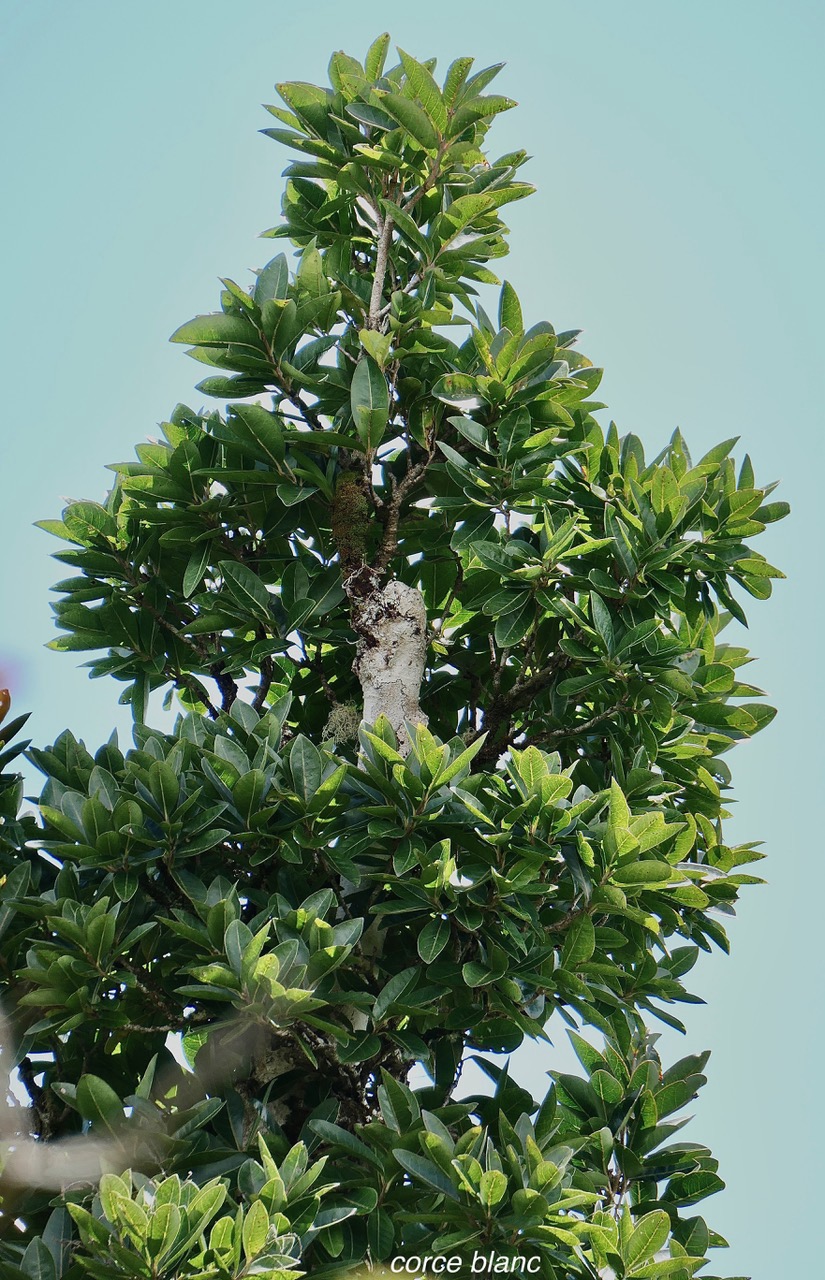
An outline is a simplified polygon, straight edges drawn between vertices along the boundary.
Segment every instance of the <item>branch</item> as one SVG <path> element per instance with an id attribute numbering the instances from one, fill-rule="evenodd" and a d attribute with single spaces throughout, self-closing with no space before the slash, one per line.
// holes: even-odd
<path id="1" fill-rule="evenodd" d="M 302 400 L 299 394 L 284 390 L 284 396 L 294 407 L 298 409 L 300 415 L 305 424 L 316 430 L 323 430 L 323 425 L 316 411 Z"/>
<path id="2" fill-rule="evenodd" d="M 148 586 L 149 578 L 135 575 L 127 561 L 119 556 L 119 563 L 125 579 L 131 586 L 135 603 L 148 612 L 166 632 L 174 637 L 180 643 L 196 654 L 200 663 L 203 659 L 202 652 L 196 643 L 165 617 L 161 611 L 145 598 L 144 586 Z"/>
<path id="3" fill-rule="evenodd" d="M 205 704 L 208 716 L 213 720 L 218 719 L 219 712 L 209 698 L 206 692 L 195 679 L 182 672 L 178 672 L 173 682 L 176 688 L 188 690 L 198 701 Z"/>
<path id="4" fill-rule="evenodd" d="M 40 1139 L 46 1140 L 52 1136 L 52 1119 L 49 1092 L 36 1083 L 35 1077 L 36 1069 L 28 1056 L 24 1056 L 18 1066 L 18 1075 L 30 1099 L 35 1118 L 35 1136 Z"/>
<path id="5" fill-rule="evenodd" d="M 540 746 L 548 746 L 572 737 L 587 733 L 628 707 L 627 699 L 624 699 L 614 705 L 577 724 L 573 723 L 568 727 L 552 730 L 540 736 L 528 736 L 526 745 Z M 492 742 L 488 741 L 479 753 L 477 759 L 482 763 L 497 757 L 499 753 L 515 743 L 513 742 L 526 731 L 522 728 L 516 734 L 509 732 L 510 718 L 508 715 L 507 725 L 508 731 L 505 739 Z M 502 722 L 499 718 L 496 727 Z M 485 719 L 485 724 L 489 723 L 489 719 Z"/>
<path id="6" fill-rule="evenodd" d="M 403 295 L 409 295 L 416 286 L 421 283 L 422 277 L 421 273 L 416 272 L 410 278 L 400 291 Z M 379 319 L 382 319 L 390 313 L 392 306 L 392 301 L 384 305 L 378 313 Z"/>
<path id="7" fill-rule="evenodd" d="M 273 350 L 271 341 L 266 334 L 259 330 L 267 354 L 280 382 L 273 388 L 273 394 L 281 399 L 285 398 L 298 410 L 304 422 L 313 429 L 322 430 L 323 426 L 316 412 L 302 400 L 299 394 L 291 390 L 291 380 L 285 377 L 281 371 L 280 362 Z"/>
<path id="8" fill-rule="evenodd" d="M 425 474 L 435 455 L 434 447 L 431 443 L 426 457 L 409 469 L 401 481 L 394 485 L 392 494 L 387 503 L 382 544 L 375 565 L 376 570 L 380 573 L 385 572 L 392 557 L 396 554 L 398 547 L 398 533 L 401 507 L 404 499 Z"/>
<path id="9" fill-rule="evenodd" d="M 476 739 L 483 732 L 487 733 L 488 737 L 477 758 L 480 763 L 487 762 L 497 757 L 504 746 L 496 738 L 497 732 L 503 724 L 508 734 L 513 712 L 530 703 L 537 694 L 541 692 L 551 683 L 557 672 L 557 665 L 552 663 L 525 680 L 517 681 L 508 692 L 496 695 L 484 713 L 482 727 L 475 735 Z M 496 681 L 500 682 L 502 668 L 498 665 L 494 679 L 494 689 Z M 508 738 L 505 745 L 509 745 Z"/>
<path id="10" fill-rule="evenodd" d="M 579 916 L 589 914 L 586 908 L 573 907 L 562 917 L 554 923 L 545 925 L 546 932 L 550 933 L 565 932 Z"/>
<path id="11" fill-rule="evenodd" d="M 230 709 L 238 694 L 238 687 L 235 681 L 225 670 L 222 662 L 216 662 L 210 669 L 210 673 L 215 681 L 221 694 L 221 710 L 226 711 Z"/>
<path id="12" fill-rule="evenodd" d="M 253 708 L 257 711 L 260 711 L 264 705 L 273 681 L 273 666 L 271 657 L 265 656 L 261 659 L 260 668 L 260 672 L 261 678 L 252 703 Z"/>
<path id="13" fill-rule="evenodd" d="M 318 676 L 321 686 L 326 697 L 333 707 L 339 705 L 338 700 L 335 693 L 326 677 L 323 666 L 322 651 L 320 641 L 316 646 L 314 658 L 308 664 L 310 669 Z"/>
<path id="14" fill-rule="evenodd" d="M 627 700 L 623 699 L 614 705 L 578 724 L 573 724 L 566 728 L 561 728 L 549 732 L 540 738 L 534 739 L 535 745 L 546 744 L 566 737 L 585 733 L 606 721 L 627 707 Z"/>
<path id="15" fill-rule="evenodd" d="M 204 1024 L 214 1021 L 214 1015 L 205 1010 L 200 1010 L 188 1017 L 182 1016 L 177 1020 L 155 1025 L 133 1023 L 129 1022 L 112 1027 L 112 1031 L 116 1033 L 139 1034 L 176 1033 L 187 1030 L 191 1026 Z"/>
<path id="16" fill-rule="evenodd" d="M 379 235 L 377 244 L 376 263 L 370 301 L 370 306 L 367 327 L 371 329 L 379 329 L 381 322 L 382 303 L 384 283 L 387 269 L 389 250 L 392 236 L 393 220 L 391 215 L 387 214 L 382 220 L 379 214 Z"/>
<path id="17" fill-rule="evenodd" d="M 431 169 L 424 181 L 410 197 L 402 207 L 405 213 L 411 213 L 420 200 L 432 187 L 440 175 L 441 162 L 449 145 L 448 141 L 442 140 L 440 144 Z"/>
<path id="18" fill-rule="evenodd" d="M 381 307 L 381 301 L 393 221 L 389 214 L 383 222 L 378 214 L 380 234 L 376 264 L 376 273 L 370 303 L 370 314 L 368 328 L 379 328 L 381 320 L 389 314 L 392 304 L 388 303 Z M 405 213 L 411 213 L 419 201 L 432 187 L 439 176 L 441 163 L 447 144 L 442 142 L 432 168 L 424 181 L 406 202 L 401 207 Z M 421 281 L 423 274 L 423 268 L 411 277 L 400 291 L 408 295 Z"/>

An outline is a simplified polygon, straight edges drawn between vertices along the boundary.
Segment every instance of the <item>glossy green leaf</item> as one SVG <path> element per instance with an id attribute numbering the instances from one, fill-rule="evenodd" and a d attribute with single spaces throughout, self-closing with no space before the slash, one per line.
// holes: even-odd
<path id="1" fill-rule="evenodd" d="M 439 141 L 438 134 L 427 112 L 416 102 L 401 95 L 379 90 L 380 107 L 400 125 L 412 140 L 428 151 L 437 151 Z"/>
<path id="2" fill-rule="evenodd" d="M 104 1079 L 92 1074 L 83 1074 L 77 1085 L 77 1107 L 83 1117 L 112 1134 L 119 1134 L 123 1119 L 123 1109 L 121 1100 L 110 1085 Z"/>
<path id="3" fill-rule="evenodd" d="M 352 379 L 350 395 L 350 401 L 353 417 L 359 437 L 366 448 L 375 449 L 382 441 L 389 419 L 389 391 L 386 378 L 371 356 L 365 353 L 359 361 Z"/>
<path id="4" fill-rule="evenodd" d="M 417 942 L 418 954 L 425 963 L 432 963 L 443 951 L 449 940 L 451 931 L 449 920 L 440 916 L 434 918 L 427 923 L 419 935 Z"/>
<path id="5" fill-rule="evenodd" d="M 222 576 L 225 588 L 235 602 L 258 618 L 267 621 L 271 620 L 270 598 L 265 586 L 254 572 L 244 564 L 233 561 L 220 561 L 217 567 Z"/>

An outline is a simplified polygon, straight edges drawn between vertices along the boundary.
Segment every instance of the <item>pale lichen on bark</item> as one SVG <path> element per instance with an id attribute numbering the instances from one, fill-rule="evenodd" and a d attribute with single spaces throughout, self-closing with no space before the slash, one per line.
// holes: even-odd
<path id="1" fill-rule="evenodd" d="M 359 638 L 354 670 L 360 682 L 363 696 L 363 721 L 372 725 L 383 713 L 395 732 L 401 753 L 407 755 L 410 745 L 405 724 L 427 724 L 427 719 L 420 708 L 420 693 L 426 661 L 427 641 L 426 609 L 420 590 L 397 580 L 392 580 L 382 586 L 376 586 L 353 604 L 353 622 Z"/>

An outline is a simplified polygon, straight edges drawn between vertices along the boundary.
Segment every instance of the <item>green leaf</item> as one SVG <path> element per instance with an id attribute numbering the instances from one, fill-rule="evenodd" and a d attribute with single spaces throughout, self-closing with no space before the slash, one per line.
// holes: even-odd
<path id="1" fill-rule="evenodd" d="M 451 416 L 448 420 L 463 437 L 486 452 L 492 452 L 489 441 L 489 430 L 483 425 L 463 416 Z"/>
<path id="2" fill-rule="evenodd" d="M 364 349 L 383 372 L 392 342 L 392 336 L 388 334 L 380 334 L 377 330 L 360 329 L 359 338 Z"/>
<path id="3" fill-rule="evenodd" d="M 399 53 L 406 75 L 408 85 L 418 100 L 429 121 L 437 132 L 442 134 L 447 125 L 447 111 L 440 91 L 430 72 L 423 65 L 399 48 Z"/>
<path id="4" fill-rule="evenodd" d="M 644 1264 L 632 1271 L 630 1280 L 664 1280 L 671 1277 L 675 1280 L 683 1280 L 686 1275 L 692 1276 L 695 1270 L 703 1264 L 704 1260 L 699 1258 L 681 1257 L 674 1257 Z M 729 1277 L 728 1280 L 750 1280 L 744 1277 Z M 710 1276 L 706 1280 L 713 1280 Z"/>
<path id="5" fill-rule="evenodd" d="M 83 1118 L 108 1130 L 114 1136 L 119 1135 L 123 1121 L 123 1108 L 121 1100 L 110 1085 L 98 1076 L 91 1074 L 85 1074 L 79 1079 L 76 1096 L 77 1108 Z"/>
<path id="6" fill-rule="evenodd" d="M 605 1105 L 608 1111 L 617 1106 L 623 1096 L 623 1088 L 611 1073 L 603 1070 L 595 1070 L 590 1079 L 590 1084 L 597 1096 Z"/>
<path id="7" fill-rule="evenodd" d="M 460 1198 L 457 1190 L 450 1179 L 432 1162 L 419 1154 L 401 1149 L 394 1149 L 393 1155 L 402 1168 L 413 1177 L 452 1199 L 458 1201 Z"/>
<path id="8" fill-rule="evenodd" d="M 285 254 L 279 254 L 274 258 L 260 271 L 255 284 L 253 295 L 255 301 L 259 306 L 263 306 L 264 302 L 285 299 L 288 295 L 289 269 Z"/>
<path id="9" fill-rule="evenodd" d="M 242 1240 L 245 1259 L 249 1262 L 261 1253 L 266 1243 L 269 1229 L 269 1216 L 262 1201 L 257 1199 L 247 1209 L 244 1217 L 242 1231 Z"/>
<path id="10" fill-rule="evenodd" d="M 188 599 L 200 585 L 209 562 L 211 551 L 211 545 L 207 540 L 194 549 L 188 561 L 183 577 L 182 589 L 184 597 Z"/>
<path id="11" fill-rule="evenodd" d="M 630 811 L 625 797 L 617 781 L 612 778 L 610 789 L 609 812 L 609 827 L 614 828 L 629 828 L 631 820 Z"/>
<path id="12" fill-rule="evenodd" d="M 218 376 L 205 379 L 196 384 L 196 389 L 212 397 L 224 400 L 229 400 L 245 396 L 254 396 L 262 393 L 266 390 L 267 380 L 266 376 L 251 376 L 237 375 L 233 377 Z"/>
<path id="13" fill-rule="evenodd" d="M 612 873 L 613 880 L 620 885 L 632 886 L 637 885 L 660 884 L 667 882 L 673 874 L 672 870 L 668 864 L 654 860 L 641 860 L 628 863 L 615 868 Z"/>
<path id="14" fill-rule="evenodd" d="M 698 1092 L 706 1082 L 706 1077 L 700 1074 L 693 1074 L 682 1080 L 674 1080 L 655 1091 L 656 1108 L 660 1119 L 665 1117 L 682 1108 L 695 1098 Z"/>
<path id="15" fill-rule="evenodd" d="M 590 597 L 591 614 L 594 626 L 604 644 L 608 654 L 612 656 L 615 651 L 615 635 L 611 613 L 607 606 L 598 594 L 591 592 Z"/>
<path id="16" fill-rule="evenodd" d="M 382 1067 L 381 1072 L 382 1083 L 377 1092 L 382 1114 L 389 1123 L 395 1122 L 398 1132 L 404 1134 L 417 1124 L 421 1114 L 420 1107 L 412 1090 L 405 1084 L 397 1080 Z"/>
<path id="17" fill-rule="evenodd" d="M 628 579 L 633 578 L 637 571 L 635 552 L 629 529 L 625 523 L 615 512 L 611 506 L 605 506 L 605 532 L 613 538 L 614 549 L 624 574 Z"/>
<path id="18" fill-rule="evenodd" d="M 423 108 L 415 102 L 398 94 L 377 90 L 381 106 L 405 131 L 414 141 L 427 151 L 436 152 L 440 141 L 437 132 Z"/>
<path id="19" fill-rule="evenodd" d="M 483 733 L 446 765 L 440 766 L 434 780 L 434 784 L 440 787 L 444 786 L 451 781 L 469 765 L 481 749 L 488 735 Z"/>
<path id="20" fill-rule="evenodd" d="M 217 567 L 223 579 L 224 587 L 235 602 L 257 619 L 268 622 L 272 621 L 269 593 L 259 577 L 245 564 L 234 561 L 220 561 Z"/>
<path id="21" fill-rule="evenodd" d="M 479 393 L 477 380 L 469 375 L 456 373 L 445 375 L 436 381 L 432 389 L 432 393 L 435 397 L 452 406 L 459 408 L 465 412 L 479 408 L 485 403 L 484 399 Z"/>
<path id="22" fill-rule="evenodd" d="M 306 246 L 301 255 L 296 281 L 302 289 L 314 297 L 324 296 L 328 293 L 329 287 L 323 269 L 323 260 L 313 241 L 310 245 Z"/>
<path id="23" fill-rule="evenodd" d="M 675 1203 L 679 1205 L 693 1204 L 723 1189 L 725 1184 L 717 1174 L 709 1170 L 700 1170 L 691 1174 L 672 1178 L 669 1184 L 664 1199 L 669 1203 Z"/>
<path id="24" fill-rule="evenodd" d="M 483 1173 L 480 1180 L 479 1191 L 479 1198 L 486 1207 L 492 1207 L 499 1203 L 506 1195 L 508 1183 L 507 1177 L 503 1172 L 493 1169 Z"/>
<path id="25" fill-rule="evenodd" d="M 447 106 L 452 108 L 457 95 L 464 84 L 468 73 L 473 63 L 473 57 L 462 57 L 453 61 L 448 69 L 444 84 L 443 97 Z"/>
<path id="26" fill-rule="evenodd" d="M 628 1241 L 622 1251 L 623 1260 L 629 1269 L 648 1260 L 663 1247 L 668 1238 L 670 1230 L 670 1217 L 664 1210 L 656 1210 L 645 1215 L 637 1221 Z"/>
<path id="27" fill-rule="evenodd" d="M 698 466 L 701 467 L 705 464 L 712 464 L 721 462 L 728 456 L 740 437 L 736 436 L 728 439 L 715 446 L 704 455 L 700 460 Z"/>
<path id="28" fill-rule="evenodd" d="M 85 501 L 73 503 L 64 511 L 64 521 L 66 530 L 70 537 L 86 546 L 93 546 L 100 543 L 101 539 L 108 540 L 116 534 L 115 521 L 109 512 L 99 504 Z"/>
<path id="29" fill-rule="evenodd" d="M 392 1252 L 395 1239 L 395 1231 L 390 1213 L 383 1208 L 379 1208 L 367 1218 L 367 1235 L 370 1252 L 373 1258 L 380 1262 L 389 1258 Z"/>
<path id="30" fill-rule="evenodd" d="M 320 786 L 323 769 L 323 759 L 317 747 L 304 734 L 299 734 L 292 743 L 289 755 L 289 763 L 296 792 L 304 802 L 308 803 Z"/>
<path id="31" fill-rule="evenodd" d="M 433 246 L 410 214 L 399 207 L 396 203 L 383 198 L 381 205 L 383 212 L 391 217 L 395 226 L 420 254 L 425 264 L 430 262 L 433 250 Z"/>
<path id="32" fill-rule="evenodd" d="M 535 611 L 531 597 L 527 593 L 525 601 L 521 606 L 513 610 L 509 611 L 497 620 L 494 631 L 495 641 L 497 645 L 503 648 L 510 648 L 520 643 L 529 632 L 535 619 Z"/>
<path id="33" fill-rule="evenodd" d="M 447 918 L 439 916 L 430 920 L 419 935 L 417 942 L 418 954 L 426 964 L 432 963 L 443 950 L 449 940 L 451 932 L 450 923 Z"/>
<path id="34" fill-rule="evenodd" d="M 367 125 L 371 128 L 377 128 L 387 133 L 396 127 L 396 122 L 385 112 L 372 105 L 358 101 L 347 103 L 346 114 L 359 122 Z"/>
<path id="35" fill-rule="evenodd" d="M 195 346 L 218 346 L 227 344 L 244 345 L 262 353 L 263 349 L 261 338 L 254 326 L 242 316 L 220 313 L 199 316 L 181 326 L 171 335 L 170 342 L 185 343 Z"/>
<path id="36" fill-rule="evenodd" d="M 147 1252 L 151 1258 L 156 1259 L 162 1258 L 170 1249 L 178 1234 L 181 1223 L 181 1213 L 179 1207 L 173 1203 L 166 1201 L 156 1205 L 154 1210 L 149 1219 L 146 1235 L 146 1244 Z"/>
<path id="37" fill-rule="evenodd" d="M 472 988 L 488 985 L 497 979 L 496 973 L 488 969 L 480 963 L 475 961 L 472 961 L 462 964 L 462 977 L 466 985 Z"/>
<path id="38" fill-rule="evenodd" d="M 240 420 L 243 434 L 259 447 L 265 457 L 276 465 L 284 461 L 286 447 L 283 429 L 277 417 L 259 405 L 234 404 L 228 407 L 235 418 Z"/>
<path id="39" fill-rule="evenodd" d="M 133 872 L 117 872 L 113 878 L 113 888 L 117 896 L 121 901 L 126 902 L 130 901 L 137 891 L 139 884 L 138 876 Z"/>
<path id="40" fill-rule="evenodd" d="M 383 1163 L 381 1157 L 368 1146 L 349 1131 L 337 1125 L 324 1120 L 311 1120 L 308 1126 L 321 1137 L 325 1142 L 343 1149 L 351 1156 L 369 1163 L 381 1168 Z"/>
<path id="41" fill-rule="evenodd" d="M 286 507 L 290 507 L 307 500 L 316 490 L 311 486 L 303 484 L 296 485 L 284 483 L 277 485 L 276 490 L 277 496 Z"/>
<path id="42" fill-rule="evenodd" d="M 784 518 L 789 514 L 791 509 L 789 503 L 782 501 L 778 501 L 766 504 L 758 508 L 754 514 L 755 519 L 765 524 L 774 522 Z"/>
<path id="43" fill-rule="evenodd" d="M 164 761 L 155 761 L 150 767 L 148 774 L 148 784 L 153 797 L 164 816 L 168 820 L 177 807 L 180 795 L 180 780 L 172 767 Z"/>
<path id="44" fill-rule="evenodd" d="M 392 977 L 385 985 L 375 1000 L 372 1011 L 373 1023 L 377 1025 L 382 1021 L 395 1004 L 399 1003 L 408 992 L 418 977 L 418 969 L 414 966 L 410 966 Z"/>
<path id="45" fill-rule="evenodd" d="M 589 914 L 583 913 L 576 917 L 570 926 L 566 935 L 561 959 L 562 967 L 568 969 L 574 969 L 591 958 L 595 949 L 595 927 Z"/>
<path id="46" fill-rule="evenodd" d="M 389 419 L 389 391 L 386 379 L 373 358 L 365 353 L 359 361 L 352 379 L 350 397 L 352 412 L 358 434 L 364 446 L 375 450 L 381 442 Z"/>
<path id="47" fill-rule="evenodd" d="M 371 44 L 365 59 L 365 72 L 368 79 L 375 82 L 382 74 L 388 49 L 390 44 L 391 38 L 389 33 L 384 32 Z"/>
<path id="48" fill-rule="evenodd" d="M 479 95 L 496 77 L 504 67 L 505 63 L 496 63 L 477 72 L 467 80 L 462 96 L 463 100 L 471 101 Z"/>
<path id="49" fill-rule="evenodd" d="M 513 100 L 497 94 L 477 98 L 460 106 L 455 113 L 448 132 L 448 137 L 457 138 L 465 129 L 481 120 L 490 119 L 499 113 L 512 108 L 518 104 Z"/>
<path id="50" fill-rule="evenodd" d="M 227 1195 L 226 1188 L 215 1179 L 200 1188 L 194 1196 L 189 1205 L 189 1216 L 190 1220 L 199 1235 L 223 1205 Z"/>
<path id="51" fill-rule="evenodd" d="M 483 193 L 460 196 L 453 201 L 437 221 L 438 235 L 443 238 L 444 245 L 451 241 L 481 216 L 489 212 L 491 206 L 491 198 Z"/>
<path id="52" fill-rule="evenodd" d="M 65 541 L 73 542 L 78 545 L 83 545 L 82 540 L 70 535 L 64 520 L 45 519 L 34 522 L 36 527 L 41 529 Z"/>
<path id="53" fill-rule="evenodd" d="M 298 118 L 317 137 L 322 138 L 326 136 L 333 96 L 329 90 L 306 82 L 283 82 L 275 84 L 276 90 Z"/>
<path id="54" fill-rule="evenodd" d="M 59 1280 L 54 1259 L 42 1239 L 36 1237 L 30 1241 L 23 1255 L 22 1262 L 23 1270 L 17 1273 L 20 1277 L 24 1276 L 29 1280 Z"/>
<path id="55" fill-rule="evenodd" d="M 505 281 L 502 286 L 499 304 L 499 329 L 507 329 L 512 334 L 518 336 L 524 333 L 524 327 L 521 306 L 515 290 L 509 282 Z"/>

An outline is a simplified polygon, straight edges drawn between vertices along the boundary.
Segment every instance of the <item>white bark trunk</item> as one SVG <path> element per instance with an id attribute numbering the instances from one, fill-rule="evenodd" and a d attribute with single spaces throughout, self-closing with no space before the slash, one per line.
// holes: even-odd
<path id="1" fill-rule="evenodd" d="M 420 710 L 420 691 L 425 667 L 427 646 L 426 611 L 421 592 L 399 581 L 392 581 L 380 588 L 376 588 L 359 602 L 354 613 L 354 622 L 360 638 L 354 668 L 361 685 L 363 696 L 363 720 L 372 725 L 382 713 L 394 728 L 402 755 L 408 754 L 410 746 L 404 722 L 427 725 L 427 718 Z"/>

